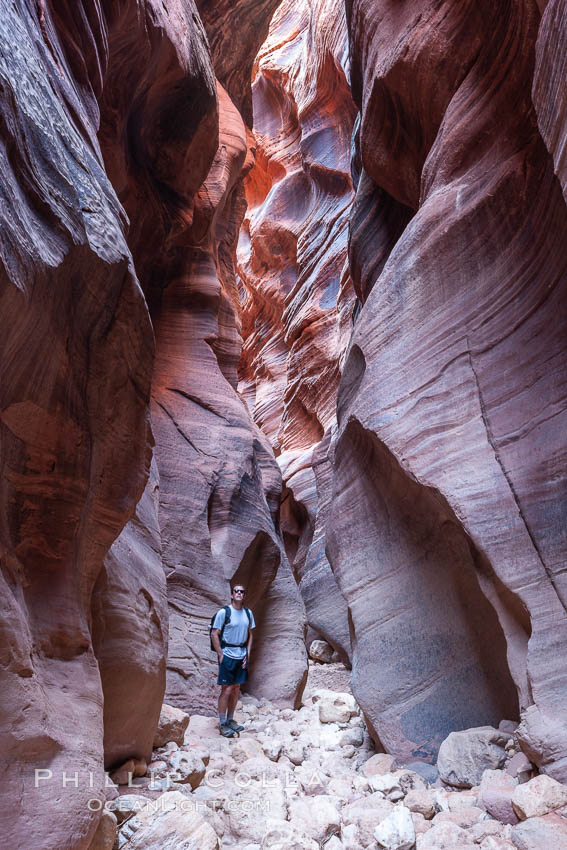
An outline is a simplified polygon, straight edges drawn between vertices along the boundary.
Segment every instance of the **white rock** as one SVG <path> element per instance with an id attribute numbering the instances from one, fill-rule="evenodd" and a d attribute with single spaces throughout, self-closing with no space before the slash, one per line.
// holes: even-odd
<path id="1" fill-rule="evenodd" d="M 300 740 L 294 739 L 287 744 L 284 744 L 283 752 L 294 765 L 301 765 L 306 757 L 306 749 Z"/>
<path id="2" fill-rule="evenodd" d="M 320 691 L 321 697 L 319 701 L 319 719 L 321 723 L 348 723 L 351 717 L 359 713 L 359 709 L 352 695 L 346 693 L 324 692 Z"/>
<path id="3" fill-rule="evenodd" d="M 321 768 L 311 761 L 305 761 L 295 772 L 295 778 L 300 785 L 306 795 L 316 795 L 325 794 L 329 783 L 329 778 Z"/>
<path id="4" fill-rule="evenodd" d="M 535 777 L 528 782 L 517 786 L 512 795 L 512 804 L 516 813 L 521 820 L 529 818 L 542 816 L 567 805 L 567 787 L 546 775 L 542 774 Z"/>
<path id="5" fill-rule="evenodd" d="M 288 808 L 290 820 L 298 826 L 299 830 L 318 842 L 322 842 L 328 835 L 339 831 L 341 820 L 338 809 L 330 797 L 321 795 L 314 799 L 302 798 L 290 801 Z"/>
<path id="6" fill-rule="evenodd" d="M 119 847 L 129 850 L 219 850 L 219 842 L 215 831 L 194 809 L 195 804 L 187 795 L 178 791 L 173 791 L 160 797 L 154 801 L 150 801 L 144 809 L 124 824 L 119 833 Z"/>
<path id="7" fill-rule="evenodd" d="M 277 761 L 279 758 L 282 751 L 283 745 L 283 740 L 276 738 L 270 738 L 262 745 L 263 751 L 268 758 L 273 761 Z"/>
<path id="8" fill-rule="evenodd" d="M 341 746 L 350 745 L 357 748 L 362 747 L 364 740 L 364 735 L 361 727 L 357 726 L 358 727 L 351 727 L 344 731 L 340 736 L 339 742 Z"/>
<path id="9" fill-rule="evenodd" d="M 372 790 L 381 793 L 392 802 L 402 799 L 404 796 L 400 783 L 399 778 L 390 773 L 382 775 L 376 774 L 368 778 L 369 785 Z"/>
<path id="10" fill-rule="evenodd" d="M 359 835 L 358 827 L 353 824 L 343 825 L 341 827 L 341 840 L 344 850 L 359 850 L 362 845 Z"/>
<path id="11" fill-rule="evenodd" d="M 378 846 L 388 850 L 410 850 L 414 845 L 416 838 L 415 831 L 410 811 L 404 806 L 401 805 L 396 807 L 392 813 L 386 818 L 375 828 L 374 833 Z"/>
<path id="12" fill-rule="evenodd" d="M 200 757 L 194 751 L 179 750 L 171 754 L 169 759 L 172 771 L 168 778 L 172 781 L 183 784 L 188 783 L 193 790 L 198 787 L 204 778 L 206 770 L 206 766 Z"/>
<path id="13" fill-rule="evenodd" d="M 185 734 L 190 718 L 188 714 L 179 709 L 164 703 L 161 709 L 160 716 L 154 739 L 153 747 L 155 748 L 163 746 L 169 742 L 173 741 L 180 745 L 183 744 Z"/>
<path id="14" fill-rule="evenodd" d="M 325 640 L 313 640 L 309 647 L 309 656 L 313 659 L 322 663 L 330 663 L 333 653 L 333 649 Z"/>
<path id="15" fill-rule="evenodd" d="M 303 833 L 295 826 L 283 820 L 276 822 L 272 822 L 263 838 L 261 846 L 262 850 L 291 850 L 319 850 L 319 844 L 304 833 Z"/>
<path id="16" fill-rule="evenodd" d="M 514 844 L 506 839 L 496 836 L 488 836 L 481 841 L 480 846 L 480 850 L 516 850 Z"/>

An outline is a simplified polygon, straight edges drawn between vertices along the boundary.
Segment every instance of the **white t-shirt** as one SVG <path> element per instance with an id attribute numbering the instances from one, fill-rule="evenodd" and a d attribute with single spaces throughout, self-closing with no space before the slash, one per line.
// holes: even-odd
<path id="1" fill-rule="evenodd" d="M 222 640 L 234 644 L 247 643 L 249 624 L 245 609 L 237 610 L 230 604 L 231 614 L 230 621 L 224 630 Z M 246 648 L 238 646 L 228 646 L 223 648 L 223 653 L 229 657 L 238 659 L 243 658 L 246 654 Z M 213 625 L 213 629 L 222 629 L 225 619 L 225 612 L 223 607 L 216 613 Z M 250 628 L 255 628 L 254 616 L 250 610 Z"/>

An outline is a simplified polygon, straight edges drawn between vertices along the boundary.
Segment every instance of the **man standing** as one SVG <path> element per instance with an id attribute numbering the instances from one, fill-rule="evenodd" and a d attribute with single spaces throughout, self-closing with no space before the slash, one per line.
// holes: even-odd
<path id="1" fill-rule="evenodd" d="M 246 681 L 255 625 L 253 613 L 242 605 L 247 591 L 242 584 L 236 584 L 231 590 L 231 603 L 228 607 L 230 615 L 228 623 L 225 608 L 221 608 L 215 616 L 211 632 L 211 638 L 219 660 L 219 672 L 217 682 L 221 687 L 218 705 L 220 734 L 226 737 L 231 737 L 245 728 L 235 721 L 233 715 L 238 700 L 241 684 Z"/>

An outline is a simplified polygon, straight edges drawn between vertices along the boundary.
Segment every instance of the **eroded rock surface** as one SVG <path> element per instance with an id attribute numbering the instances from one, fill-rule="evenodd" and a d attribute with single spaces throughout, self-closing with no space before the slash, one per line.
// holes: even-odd
<path id="1" fill-rule="evenodd" d="M 244 348 L 239 370 L 241 391 L 258 425 L 268 435 L 279 459 L 285 484 L 282 503 L 281 526 L 287 553 L 305 602 L 309 623 L 347 657 L 350 649 L 345 607 L 324 553 L 324 505 L 329 498 L 330 477 L 313 460 L 325 435 L 325 448 L 335 421 L 336 397 L 341 359 L 352 327 L 353 290 L 346 265 L 348 213 L 353 194 L 350 172 L 350 142 L 355 110 L 349 90 L 346 24 L 341 6 L 332 0 L 295 3 L 284 0 L 273 17 L 267 38 L 258 55 L 253 78 L 254 131 L 257 146 L 256 163 L 246 182 L 248 207 L 238 247 L 238 271 L 242 285 Z"/>
<path id="2" fill-rule="evenodd" d="M 0 462 L 2 469 L 2 528 L 0 535 L 2 570 L 2 707 L 0 716 L 3 791 L 9 803 L 2 813 L 2 837 L 7 845 L 27 844 L 43 848 L 87 847 L 100 817 L 87 810 L 87 800 L 103 793 L 103 692 L 91 634 L 91 599 L 108 549 L 132 515 L 148 478 L 151 455 L 148 409 L 154 342 L 146 305 L 125 239 L 123 212 L 103 166 L 96 135 L 101 77 L 108 59 L 106 40 L 111 23 L 99 8 L 90 17 L 82 16 L 83 3 L 35 4 L 3 3 L 0 17 L 1 109 L 1 224 L 2 373 L 0 395 Z M 63 772 L 80 775 L 80 783 L 62 788 Z M 34 769 L 52 771 L 38 787 L 34 788 Z M 54 818 L 52 800 L 66 799 Z M 138 728 L 145 736 L 152 713 Z M 83 56 L 74 46 L 82 43 Z"/>
<path id="3" fill-rule="evenodd" d="M 394 753 L 430 758 L 448 731 L 497 721 L 518 711 L 511 675 L 524 717 L 523 738 L 530 755 L 558 779 L 565 776 L 567 737 L 564 716 L 565 670 L 562 662 L 567 631 L 562 504 L 565 482 L 565 312 L 567 215 L 552 158 L 542 141 L 531 99 L 539 15 L 533 4 L 418 3 L 404 6 L 380 0 L 353 0 L 347 3 L 354 97 L 361 111 L 354 158 L 360 172 L 351 225 L 351 261 L 358 294 L 366 302 L 356 323 L 341 381 L 333 502 L 327 528 L 327 552 L 351 614 L 354 635 L 353 688 L 379 739 Z"/>

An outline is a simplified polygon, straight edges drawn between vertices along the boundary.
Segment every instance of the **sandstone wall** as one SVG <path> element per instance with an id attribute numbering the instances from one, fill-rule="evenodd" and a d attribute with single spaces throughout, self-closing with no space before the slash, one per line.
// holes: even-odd
<path id="1" fill-rule="evenodd" d="M 339 389 L 339 433 L 335 454 L 333 501 L 327 528 L 327 546 L 334 573 L 349 606 L 354 638 L 353 689 L 385 748 L 406 757 L 431 758 L 448 730 L 494 722 L 521 709 L 523 743 L 539 765 L 558 778 L 566 779 L 565 668 L 562 662 L 567 634 L 565 574 L 565 314 L 567 214 L 556 171 L 561 172 L 560 114 L 554 123 L 546 97 L 561 98 L 560 89 L 542 88 L 542 76 L 563 59 L 556 46 L 561 36 L 548 22 L 558 9 L 550 3 L 539 38 L 536 88 L 539 122 L 550 149 L 543 144 L 531 99 L 540 13 L 534 3 L 396 3 L 385 0 L 348 0 L 352 90 L 361 114 L 354 159 L 359 175 L 351 226 L 351 261 L 358 294 L 365 302 L 355 327 Z"/>
<path id="2" fill-rule="evenodd" d="M 238 301 L 232 267 L 234 246 L 245 205 L 242 179 L 252 162 L 245 125 L 226 92 L 217 83 L 204 29 L 192 0 L 162 4 L 147 0 L 95 4 L 57 0 L 39 3 L 1 3 L 1 173 L 2 374 L 0 408 L 0 462 L 2 466 L 2 705 L 0 727 L 5 806 L 2 827 L 6 843 L 47 849 L 88 848 L 99 816 L 88 809 L 87 800 L 103 796 L 103 770 L 130 756 L 148 757 L 164 691 L 168 625 L 164 565 L 172 613 L 169 691 L 186 708 L 213 706 L 206 623 L 213 610 L 227 600 L 228 580 L 235 574 L 250 585 L 250 601 L 269 636 L 276 627 L 286 642 L 289 665 L 273 678 L 265 693 L 284 705 L 298 702 L 306 667 L 303 605 L 285 564 L 280 575 L 277 526 L 281 477 L 267 441 L 253 424 L 235 390 L 240 345 Z M 156 446 L 153 466 L 149 409 L 152 374 Z M 34 768 L 53 774 L 34 789 Z M 159 348 L 154 372 L 152 313 Z M 257 677 L 271 660 L 259 652 Z M 250 38 L 246 47 L 252 57 L 259 43 Z M 275 606 L 285 616 L 265 615 Z"/>
<path id="3" fill-rule="evenodd" d="M 91 602 L 105 554 L 132 514 L 148 477 L 151 455 L 148 409 L 154 343 L 147 309 L 126 242 L 122 209 L 106 175 L 96 136 L 101 75 L 108 59 L 104 44 L 110 22 L 103 16 L 81 17 L 82 5 L 22 3 L 2 3 L 0 15 L 1 110 L 1 301 L 0 462 L 2 469 L 0 553 L 2 567 L 1 720 L 2 783 L 6 801 L 2 815 L 2 837 L 6 846 L 26 845 L 41 848 L 87 847 L 96 823 L 86 800 L 101 794 L 103 782 L 103 692 L 91 632 Z M 34 768 L 50 770 L 53 777 L 34 788 Z M 80 775 L 79 787 L 62 787 L 63 773 Z M 54 799 L 65 800 L 54 818 L 51 806 Z"/>
<path id="4" fill-rule="evenodd" d="M 287 554 L 305 602 L 310 625 L 348 656 L 349 642 L 346 609 L 324 553 L 324 506 L 330 497 L 329 478 L 322 474 L 323 465 L 313 463 L 314 453 L 327 446 L 335 423 L 336 396 L 341 360 L 351 331 L 354 294 L 346 265 L 348 214 L 353 195 L 350 173 L 350 141 L 355 112 L 349 88 L 346 22 L 339 4 L 326 0 L 311 3 L 283 1 L 275 14 L 254 66 L 252 90 L 257 161 L 246 182 L 248 209 L 241 232 L 238 251 L 238 272 L 242 286 L 244 347 L 239 372 L 239 388 L 260 428 L 268 435 L 277 455 L 285 482 L 280 523 Z"/>

